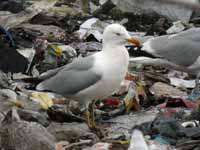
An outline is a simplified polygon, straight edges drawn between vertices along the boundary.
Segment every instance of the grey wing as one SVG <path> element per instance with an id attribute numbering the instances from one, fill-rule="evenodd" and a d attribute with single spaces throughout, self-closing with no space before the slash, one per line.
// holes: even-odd
<path id="1" fill-rule="evenodd" d="M 38 78 L 38 79 L 43 80 L 45 80 L 53 76 L 54 76 L 66 66 L 61 66 L 61 67 L 49 70 L 48 71 L 41 74 Z"/>
<path id="2" fill-rule="evenodd" d="M 181 33 L 174 35 L 168 35 L 159 37 L 151 40 L 150 45 L 150 46 L 153 50 L 153 53 L 158 56 L 163 57 L 177 64 L 185 66 L 189 66 L 194 63 L 200 54 L 200 28 L 196 29 L 191 29 L 182 33 Z"/>
<path id="3" fill-rule="evenodd" d="M 102 75 L 101 74 L 100 72 L 95 72 L 93 68 L 94 60 L 94 58 L 90 56 L 89 57 L 83 58 L 76 61 L 66 66 L 56 74 L 48 79 L 42 82 L 37 86 L 37 90 L 42 90 L 51 91 L 65 96 L 69 96 L 77 93 L 82 90 L 87 88 L 91 86 L 100 80 Z"/>

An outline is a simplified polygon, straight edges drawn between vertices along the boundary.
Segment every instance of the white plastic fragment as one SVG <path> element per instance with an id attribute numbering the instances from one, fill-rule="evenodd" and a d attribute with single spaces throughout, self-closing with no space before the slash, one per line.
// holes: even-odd
<path id="1" fill-rule="evenodd" d="M 84 39 L 84 37 L 85 37 L 87 32 L 90 30 L 91 30 L 92 26 L 98 19 L 99 18 L 92 18 L 87 20 L 82 24 L 81 25 L 79 31 L 78 29 L 79 37 L 80 39 Z"/>
<path id="2" fill-rule="evenodd" d="M 199 125 L 199 121 L 198 120 L 195 120 L 191 121 L 183 122 L 181 125 L 186 128 L 189 127 L 198 127 Z"/>
<path id="3" fill-rule="evenodd" d="M 103 36 L 102 34 L 104 29 L 107 25 L 108 25 L 110 24 L 102 21 L 101 21 L 97 18 L 89 18 L 91 19 L 86 20 L 80 27 L 77 33 L 78 33 L 80 39 L 82 40 L 86 39 L 89 35 L 93 35 L 98 41 L 101 41 Z"/>
<path id="4" fill-rule="evenodd" d="M 18 52 L 29 60 L 30 63 L 35 54 L 35 50 L 32 48 L 28 48 L 24 49 L 17 49 Z"/>
<path id="5" fill-rule="evenodd" d="M 100 5 L 102 5 L 109 0 L 99 0 Z"/>
<path id="6" fill-rule="evenodd" d="M 170 78 L 170 84 L 175 86 L 178 87 L 190 88 L 194 88 L 195 86 L 195 80 L 186 80 L 174 77 L 170 77 L 169 80 Z"/>
<path id="7" fill-rule="evenodd" d="M 189 77 L 188 73 L 176 70 L 170 70 L 167 76 L 168 78 L 175 77 L 181 79 L 188 78 Z"/>
<path id="8" fill-rule="evenodd" d="M 29 62 L 28 66 L 26 70 L 26 73 L 28 73 L 32 64 L 32 62 L 34 58 L 36 53 L 34 49 L 32 48 L 28 48 L 24 49 L 17 49 L 18 52 L 25 57 L 26 57 Z"/>
<path id="9" fill-rule="evenodd" d="M 185 28 L 186 30 L 186 28 L 183 23 L 182 21 L 177 21 L 172 23 L 174 24 L 166 31 L 168 33 L 166 34 L 178 33 L 184 30 Z"/>
<path id="10" fill-rule="evenodd" d="M 129 150 L 149 150 L 149 148 L 146 142 L 142 132 L 140 130 L 136 129 L 134 130 L 133 131 L 131 138 L 130 145 L 128 149 Z"/>

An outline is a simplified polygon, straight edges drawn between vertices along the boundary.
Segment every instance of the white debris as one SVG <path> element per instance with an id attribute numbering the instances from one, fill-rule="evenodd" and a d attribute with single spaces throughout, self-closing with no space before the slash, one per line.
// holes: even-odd
<path id="1" fill-rule="evenodd" d="M 80 39 L 84 39 L 88 36 L 89 32 L 99 39 L 100 41 L 102 38 L 102 33 L 98 31 L 94 30 L 92 32 L 92 25 L 97 22 L 98 19 L 96 18 L 93 18 L 89 19 L 83 23 L 80 27 L 79 32 L 78 30 L 79 37 Z"/>
<path id="2" fill-rule="evenodd" d="M 190 88 L 194 88 L 195 86 L 195 80 L 186 80 L 174 77 L 169 78 L 170 80 L 170 84 L 175 86 L 178 87 Z"/>
<path id="3" fill-rule="evenodd" d="M 186 29 L 186 28 L 182 22 L 183 21 L 177 21 L 173 23 L 173 27 L 172 25 L 167 31 L 166 30 L 167 34 L 178 33 Z"/>
<path id="4" fill-rule="evenodd" d="M 104 29 L 107 25 L 108 25 L 110 24 L 105 22 L 98 20 L 100 19 L 94 18 L 93 18 L 86 20 L 80 27 L 80 28 L 77 33 L 78 33 L 80 39 L 84 40 L 85 39 L 89 36 L 92 35 L 99 41 L 101 41 L 103 36 L 102 34 Z"/>
<path id="5" fill-rule="evenodd" d="M 140 130 L 135 129 L 132 134 L 132 135 L 129 148 L 127 149 L 130 150 L 149 150 L 147 143 L 145 141 L 143 134 Z"/>
<path id="6" fill-rule="evenodd" d="M 25 49 L 17 49 L 18 52 L 22 55 L 27 58 L 30 63 L 35 55 L 35 50 L 32 48 L 27 48 Z"/>

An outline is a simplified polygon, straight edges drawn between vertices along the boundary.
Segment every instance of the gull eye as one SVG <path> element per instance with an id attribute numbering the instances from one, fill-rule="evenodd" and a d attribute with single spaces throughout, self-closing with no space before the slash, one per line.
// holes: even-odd
<path id="1" fill-rule="evenodd" d="M 116 33 L 117 37 L 118 36 L 122 35 L 120 33 Z"/>

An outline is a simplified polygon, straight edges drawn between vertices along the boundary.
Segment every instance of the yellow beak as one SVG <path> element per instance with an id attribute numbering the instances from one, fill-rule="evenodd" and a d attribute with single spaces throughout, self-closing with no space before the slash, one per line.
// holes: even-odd
<path id="1" fill-rule="evenodd" d="M 141 44 L 139 40 L 135 38 L 130 38 L 128 39 L 127 40 L 127 41 L 136 45 L 136 46 L 140 46 Z"/>

